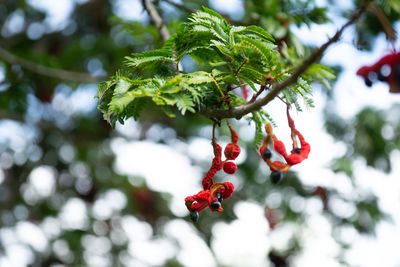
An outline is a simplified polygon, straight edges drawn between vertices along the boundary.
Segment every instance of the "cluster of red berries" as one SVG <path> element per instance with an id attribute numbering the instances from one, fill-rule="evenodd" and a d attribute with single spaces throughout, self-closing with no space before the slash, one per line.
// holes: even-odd
<path id="1" fill-rule="evenodd" d="M 377 80 L 385 82 L 389 85 L 390 92 L 395 93 L 400 93 L 400 52 L 393 51 L 393 52 L 383 57 L 376 63 L 370 66 L 363 66 L 357 71 L 357 75 L 363 77 L 365 84 L 369 87 Z"/>
<path id="2" fill-rule="evenodd" d="M 234 190 L 233 184 L 229 182 L 219 183 L 214 183 L 213 179 L 216 173 L 222 169 L 229 174 L 234 174 L 237 169 L 237 165 L 233 161 L 240 155 L 240 148 L 237 143 L 238 141 L 238 136 L 231 126 L 228 121 L 228 126 L 231 133 L 231 142 L 225 147 L 224 152 L 226 159 L 222 162 L 222 147 L 217 144 L 215 136 L 215 125 L 214 123 L 212 143 L 214 150 L 214 156 L 212 165 L 202 181 L 203 190 L 195 195 L 186 197 L 185 202 L 187 208 L 190 212 L 190 217 L 192 221 L 197 221 L 199 217 L 199 212 L 207 207 L 214 211 L 220 212 L 223 211 L 221 204 L 223 200 L 231 196 Z M 262 145 L 259 149 L 260 154 L 262 158 L 268 165 L 271 171 L 271 179 L 272 183 L 277 183 L 282 179 L 283 173 L 287 171 L 292 166 L 300 163 L 307 158 L 310 152 L 310 146 L 305 140 L 301 133 L 295 127 L 294 122 L 289 113 L 289 104 L 287 110 L 287 115 L 289 126 L 291 129 L 291 135 L 293 143 L 293 147 L 291 154 L 287 154 L 284 143 L 278 139 L 272 132 L 272 125 L 266 124 L 265 129 L 267 134 Z M 285 159 L 286 163 L 279 161 L 271 161 L 272 153 L 268 145 L 272 138 L 274 150 L 278 153 Z M 300 147 L 298 146 L 297 137 L 300 142 Z"/>
<path id="3" fill-rule="evenodd" d="M 289 113 L 289 104 L 287 107 L 287 115 L 289 127 L 291 128 L 291 135 L 293 143 L 291 153 L 287 155 L 287 153 L 284 143 L 278 139 L 272 132 L 272 127 L 269 123 L 265 125 L 265 130 L 267 134 L 262 145 L 259 149 L 259 152 L 262 158 L 267 164 L 272 172 L 270 177 L 272 183 L 277 184 L 282 178 L 284 172 L 288 171 L 291 166 L 301 163 L 304 159 L 308 158 L 310 151 L 310 146 L 305 140 L 303 136 L 295 127 L 294 122 Z M 275 151 L 279 154 L 285 159 L 286 163 L 279 161 L 271 161 L 272 153 L 268 148 L 268 145 L 271 138 L 273 141 L 273 146 Z M 299 147 L 297 142 L 297 138 L 299 139 L 301 147 Z"/>
<path id="4" fill-rule="evenodd" d="M 234 190 L 233 184 L 229 182 L 219 183 L 214 183 L 213 179 L 216 173 L 222 169 L 229 174 L 233 174 L 237 171 L 237 166 L 233 161 L 240 155 L 240 148 L 237 143 L 239 138 L 237 133 L 232 128 L 229 122 L 227 123 L 231 133 L 231 142 L 225 147 L 224 152 L 226 159 L 222 162 L 222 147 L 217 144 L 215 136 L 215 125 L 214 123 L 212 144 L 214 149 L 214 158 L 212 162 L 212 165 L 202 181 L 203 190 L 195 195 L 186 197 L 185 202 L 186 206 L 190 212 L 190 217 L 192 221 L 197 221 L 199 216 L 199 212 L 207 207 L 209 207 L 213 212 L 215 211 L 219 212 L 223 211 L 221 204 L 223 200 L 231 196 Z"/>

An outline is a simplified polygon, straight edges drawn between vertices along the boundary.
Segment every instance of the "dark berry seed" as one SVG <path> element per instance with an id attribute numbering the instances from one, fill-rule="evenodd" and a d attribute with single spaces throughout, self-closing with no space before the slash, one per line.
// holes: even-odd
<path id="1" fill-rule="evenodd" d="M 296 148 L 294 151 L 295 153 L 300 154 L 301 152 L 301 148 Z"/>
<path id="2" fill-rule="evenodd" d="M 270 159 L 272 157 L 272 153 L 269 149 L 265 149 L 263 153 L 263 157 L 266 159 Z"/>
<path id="3" fill-rule="evenodd" d="M 223 199 L 220 193 L 218 193 L 215 195 L 220 203 L 224 200 Z"/>
<path id="4" fill-rule="evenodd" d="M 272 172 L 270 178 L 271 178 L 271 182 L 274 184 L 276 184 L 282 179 L 283 175 L 283 173 L 279 170 Z"/>
<path id="5" fill-rule="evenodd" d="M 197 222 L 198 218 L 199 218 L 199 214 L 197 210 L 192 210 L 190 213 L 190 218 L 193 222 Z"/>
<path id="6" fill-rule="evenodd" d="M 386 81 L 387 78 L 380 72 L 378 72 L 378 76 L 377 77 L 379 81 Z"/>
<path id="7" fill-rule="evenodd" d="M 400 80 L 400 65 L 396 65 L 394 70 L 394 74 L 397 80 L 397 89 L 399 89 L 398 86 L 399 88 Z"/>
<path id="8" fill-rule="evenodd" d="M 368 79 L 365 79 L 364 81 L 366 85 L 366 86 L 371 87 L 372 85 L 372 81 Z"/>
<path id="9" fill-rule="evenodd" d="M 210 205 L 211 209 L 216 210 L 220 208 L 221 204 L 218 200 L 213 200 L 215 201 L 212 201 Z"/>
<path id="10" fill-rule="evenodd" d="M 400 65 L 396 65 L 394 68 L 394 75 L 396 76 L 400 76 Z"/>

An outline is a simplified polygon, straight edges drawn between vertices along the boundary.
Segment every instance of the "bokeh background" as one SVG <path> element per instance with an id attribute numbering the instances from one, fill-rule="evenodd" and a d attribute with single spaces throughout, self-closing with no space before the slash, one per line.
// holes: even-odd
<path id="1" fill-rule="evenodd" d="M 139 121 L 129 120 L 113 129 L 103 120 L 94 98 L 98 82 L 113 74 L 121 65 L 126 54 L 159 48 L 163 42 L 139 0 L 1 0 L 0 7 L 0 267 L 39 266 L 336 266 L 400 266 L 400 151 L 400 96 L 388 93 L 387 85 L 380 83 L 368 89 L 355 73 L 360 66 L 373 63 L 392 49 L 375 14 L 367 12 L 357 24 L 346 31 L 340 42 L 329 49 L 321 61 L 337 70 L 338 76 L 329 89 L 321 84 L 313 84 L 315 108 L 292 114 L 298 127 L 312 146 L 310 158 L 292 169 L 278 186 L 270 184 L 268 167 L 261 161 L 253 143 L 255 126 L 245 121 L 232 121 L 241 138 L 239 143 L 243 152 L 237 160 L 240 169 L 233 177 L 218 173 L 218 179 L 232 181 L 237 191 L 224 203 L 224 213 L 202 212 L 199 221 L 195 224 L 190 221 L 183 199 L 201 190 L 201 179 L 210 166 L 212 158 L 211 135 L 211 122 L 203 117 L 191 114 L 173 119 L 167 117 L 156 107 L 149 104 Z M 293 0 L 247 0 L 181 1 L 161 0 L 154 2 L 171 32 L 194 11 L 204 5 L 220 11 L 232 24 L 254 24 L 264 27 L 278 40 L 282 40 L 306 55 L 309 50 L 322 44 L 346 21 L 346 16 L 363 1 Z M 277 124 L 276 134 L 289 144 L 289 137 L 283 104 L 277 100 L 265 107 Z M 400 33 L 400 2 L 377 0 L 376 4 L 385 14 L 395 30 Z M 229 132 L 223 127 L 218 130 L 218 139 L 222 146 L 229 142 Z M 191 71 L 198 67 L 188 58 L 183 63 L 184 70 Z"/>

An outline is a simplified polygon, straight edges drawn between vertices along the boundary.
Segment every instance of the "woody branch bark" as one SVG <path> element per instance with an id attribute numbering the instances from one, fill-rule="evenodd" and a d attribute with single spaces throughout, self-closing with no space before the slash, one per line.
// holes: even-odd
<path id="1" fill-rule="evenodd" d="M 317 49 L 313 51 L 313 53 L 295 69 L 292 75 L 281 82 L 275 82 L 272 87 L 268 94 L 264 97 L 248 103 L 242 106 L 234 108 L 228 109 L 221 109 L 217 108 L 213 109 L 208 109 L 202 106 L 199 113 L 209 118 L 217 119 L 234 118 L 239 119 L 245 115 L 252 112 L 259 110 L 266 105 L 276 97 L 283 90 L 289 86 L 297 82 L 298 78 L 313 64 L 318 61 L 329 46 L 338 41 L 342 34 L 345 29 L 349 26 L 356 22 L 356 21 L 366 9 L 370 1 L 367 1 L 360 9 L 357 13 L 354 14 L 350 20 L 339 29 L 333 37 L 329 38 L 327 42 Z"/>
<path id="2" fill-rule="evenodd" d="M 147 0 L 142 0 L 142 2 L 143 6 L 149 15 L 151 19 L 157 28 L 158 31 L 161 37 L 164 42 L 168 40 L 171 36 L 162 18 L 158 12 L 155 5 L 151 2 Z M 183 68 L 180 62 L 176 62 L 176 67 L 178 75 L 183 69 Z"/>
<path id="3" fill-rule="evenodd" d="M 170 34 L 162 18 L 157 11 L 157 10 L 153 3 L 147 0 L 142 0 L 143 5 L 150 17 L 153 22 L 157 28 L 164 42 L 170 38 Z"/>
<path id="4" fill-rule="evenodd" d="M 16 56 L 11 53 L 0 46 L 0 59 L 1 59 L 10 64 L 20 65 L 21 67 L 34 73 L 62 80 L 67 80 L 79 82 L 92 83 L 96 83 L 102 81 L 105 77 L 97 76 L 93 76 L 89 74 L 70 71 L 48 67 Z"/>

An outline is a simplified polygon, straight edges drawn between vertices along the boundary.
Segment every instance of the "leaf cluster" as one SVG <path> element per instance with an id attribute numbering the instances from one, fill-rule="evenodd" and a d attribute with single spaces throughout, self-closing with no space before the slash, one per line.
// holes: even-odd
<path id="1" fill-rule="evenodd" d="M 113 77 L 99 85 L 97 98 L 101 101 L 99 107 L 107 121 L 114 126 L 117 121 L 121 123 L 131 117 L 138 119 L 146 104 L 150 100 L 160 107 L 170 118 L 175 116 L 174 108 L 178 109 L 183 116 L 187 112 L 197 113 L 201 108 L 231 108 L 247 104 L 239 89 L 234 92 L 234 88 L 251 89 L 255 95 L 260 90 L 269 90 L 275 81 L 281 81 L 290 76 L 293 69 L 301 62 L 302 58 L 297 56 L 295 50 L 276 45 L 273 37 L 265 30 L 257 26 L 234 26 L 230 24 L 218 13 L 210 9 L 203 7 L 203 9 L 191 15 L 186 23 L 181 24 L 174 35 L 159 49 L 133 54 L 125 58 L 124 69 L 118 71 Z M 306 106 L 313 107 L 310 82 L 318 79 L 327 84 L 326 79 L 333 78 L 332 74 L 327 67 L 320 65 L 314 65 L 309 72 L 304 74 L 295 84 L 284 90 L 283 95 L 287 102 L 296 105 L 297 109 L 301 110 L 298 100 L 302 98 Z M 197 64 L 197 71 L 186 73 L 181 69 L 182 60 L 186 57 L 191 57 Z M 260 123 L 270 119 L 265 111 L 256 111 L 251 118 L 259 127 Z"/>

